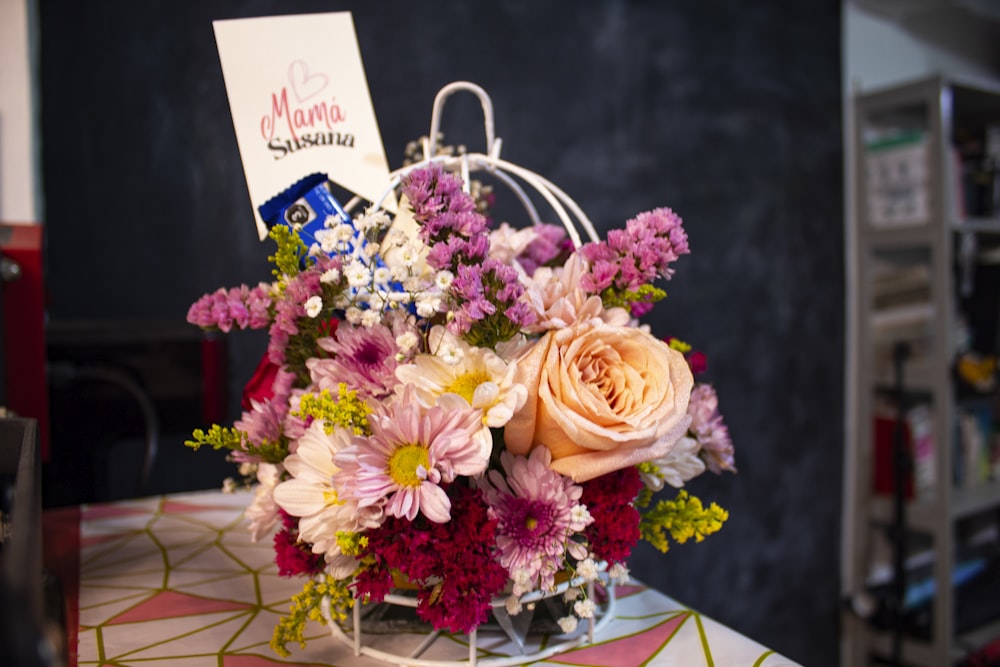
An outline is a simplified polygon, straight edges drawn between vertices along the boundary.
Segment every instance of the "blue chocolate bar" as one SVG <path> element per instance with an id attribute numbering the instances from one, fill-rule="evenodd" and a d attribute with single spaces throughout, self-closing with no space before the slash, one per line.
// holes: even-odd
<path id="1" fill-rule="evenodd" d="M 285 224 L 297 232 L 305 245 L 309 247 L 318 242 L 315 236 L 316 232 L 323 230 L 328 217 L 334 216 L 350 224 L 351 219 L 326 185 L 328 179 L 325 174 L 315 173 L 301 179 L 278 195 L 272 198 L 259 207 L 259 213 L 269 229 L 277 224 Z"/>

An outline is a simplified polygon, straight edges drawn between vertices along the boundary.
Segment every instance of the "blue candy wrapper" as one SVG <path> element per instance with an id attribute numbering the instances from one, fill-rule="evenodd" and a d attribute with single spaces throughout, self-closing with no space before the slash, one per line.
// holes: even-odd
<path id="1" fill-rule="evenodd" d="M 368 247 L 368 240 L 355 228 L 351 218 L 333 195 L 328 186 L 328 177 L 321 173 L 315 173 L 301 179 L 288 188 L 259 207 L 260 214 L 269 229 L 282 223 L 297 233 L 312 255 L 323 252 L 322 232 L 344 223 L 354 228 L 350 240 L 342 238 L 336 243 L 336 247 L 326 246 L 330 255 L 338 254 L 345 258 L 354 255 Z M 371 286 L 373 290 L 379 292 L 400 292 L 403 286 L 395 280 Z M 385 267 L 384 259 L 376 253 L 372 256 L 366 256 L 365 263 L 371 262 L 376 267 Z M 307 255 L 302 261 L 304 268 L 310 261 Z M 350 293 L 356 296 L 361 290 L 351 288 Z"/>
<path id="2" fill-rule="evenodd" d="M 320 173 L 315 173 L 302 178 L 284 191 L 269 200 L 259 207 L 260 214 L 269 229 L 278 224 L 285 224 L 298 233 L 305 245 L 310 248 L 319 243 L 316 237 L 316 233 L 328 227 L 327 219 L 331 217 L 338 218 L 343 222 L 350 223 L 351 219 L 329 189 L 327 175 Z"/>

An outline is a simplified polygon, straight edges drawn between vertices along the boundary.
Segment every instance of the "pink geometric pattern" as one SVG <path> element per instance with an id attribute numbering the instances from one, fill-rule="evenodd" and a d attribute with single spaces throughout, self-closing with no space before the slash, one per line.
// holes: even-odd
<path id="1" fill-rule="evenodd" d="M 355 657 L 351 648 L 332 638 L 324 626 L 312 622 L 306 630 L 306 648 L 290 647 L 293 656 L 282 660 L 267 645 L 279 617 L 287 612 L 291 596 L 301 590 L 302 580 L 277 577 L 270 538 L 251 543 L 242 514 L 249 500 L 246 493 L 227 494 L 211 491 L 85 507 L 81 515 L 78 656 L 80 666 L 207 667 L 269 667 L 293 665 L 316 667 L 372 667 L 381 663 L 367 657 Z M 534 664 L 585 667 L 629 667 L 633 665 L 682 665 L 686 667 L 795 667 L 791 661 L 648 588 L 631 584 L 617 588 L 616 617 L 596 635 L 594 643 Z M 467 656 L 463 638 L 442 638 L 434 642 L 425 657 L 457 651 Z M 415 636 L 401 633 L 389 640 L 413 641 Z M 491 653 L 488 647 L 481 650 L 484 659 Z"/>
<path id="2" fill-rule="evenodd" d="M 163 620 L 173 618 L 226 611 L 243 610 L 249 609 L 249 605 L 230 601 L 214 599 L 180 593 L 170 590 L 161 592 L 107 621 L 107 625 Z"/>
<path id="3" fill-rule="evenodd" d="M 681 613 L 671 619 L 662 622 L 645 631 L 641 631 L 636 634 L 580 648 L 552 659 L 552 661 L 564 664 L 583 665 L 590 667 L 633 667 L 638 664 L 647 664 L 652 657 L 661 650 L 679 628 L 689 617 L 691 613 Z"/>

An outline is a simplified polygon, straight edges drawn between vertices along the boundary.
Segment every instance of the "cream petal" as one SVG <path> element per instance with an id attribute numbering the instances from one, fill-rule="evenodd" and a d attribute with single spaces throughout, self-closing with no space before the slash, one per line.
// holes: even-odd
<path id="1" fill-rule="evenodd" d="M 323 488 L 299 479 L 290 479 L 276 486 L 274 490 L 274 500 L 280 507 L 290 514 L 301 517 L 308 516 L 321 511 L 327 505 L 325 492 Z"/>
<path id="2" fill-rule="evenodd" d="M 475 388 L 471 405 L 475 408 L 487 409 L 497 401 L 500 395 L 500 387 L 495 383 L 490 381 L 481 383 Z"/>

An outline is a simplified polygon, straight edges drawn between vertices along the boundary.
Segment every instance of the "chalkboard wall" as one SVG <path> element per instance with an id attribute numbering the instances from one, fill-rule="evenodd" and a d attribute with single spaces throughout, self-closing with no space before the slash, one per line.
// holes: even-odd
<path id="1" fill-rule="evenodd" d="M 705 475 L 690 485 L 692 492 L 731 510 L 725 530 L 700 544 L 676 546 L 665 556 L 641 547 L 631 563 L 636 576 L 807 666 L 837 665 L 837 593 L 843 402 L 843 245 L 841 192 L 840 5 L 832 0 L 661 2 L 616 0 L 528 2 L 323 2 L 146 0 L 142 2 L 40 1 L 43 156 L 50 321 L 135 320 L 182 322 L 190 301 L 215 288 L 268 279 L 267 246 L 256 239 L 211 25 L 211 20 L 296 12 L 352 11 L 390 165 L 399 167 L 405 143 L 427 132 L 432 98 L 442 85 L 459 78 L 479 83 L 492 95 L 505 158 L 542 174 L 573 196 L 601 228 L 616 226 L 639 211 L 670 205 L 684 217 L 693 253 L 682 259 L 652 322 L 655 333 L 688 339 L 708 354 L 709 370 L 737 448 L 738 476 Z M 479 145 L 478 109 L 457 99 L 444 121 L 448 139 Z M 244 382 L 263 350 L 260 337 L 239 335 L 230 348 L 232 386 Z"/>

